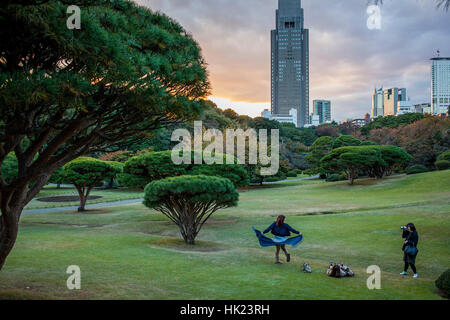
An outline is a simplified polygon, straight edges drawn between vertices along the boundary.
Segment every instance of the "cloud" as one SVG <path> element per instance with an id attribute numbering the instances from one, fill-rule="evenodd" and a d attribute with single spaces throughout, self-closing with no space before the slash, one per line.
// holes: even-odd
<path id="1" fill-rule="evenodd" d="M 332 100 L 333 118 L 337 120 L 361 117 L 370 110 L 372 92 L 375 86 L 394 87 L 406 87 L 409 96 L 414 103 L 430 101 L 430 59 L 439 48 L 443 55 L 450 56 L 450 42 L 447 37 L 450 32 L 450 14 L 436 9 L 435 2 L 430 0 L 385 0 L 381 10 L 382 30 L 371 30 L 367 29 L 367 0 L 303 0 L 302 5 L 305 11 L 305 27 L 310 30 L 310 100 L 323 98 Z M 213 95 L 220 107 L 230 107 L 234 100 L 236 110 L 242 114 L 257 115 L 263 110 L 255 110 L 270 104 L 270 30 L 275 27 L 277 0 L 140 0 L 135 1 L 156 11 L 160 11 L 174 18 L 198 41 L 208 62 Z"/>

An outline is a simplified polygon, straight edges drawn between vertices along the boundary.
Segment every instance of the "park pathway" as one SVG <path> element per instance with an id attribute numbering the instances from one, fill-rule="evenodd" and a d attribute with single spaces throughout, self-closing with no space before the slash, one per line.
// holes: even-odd
<path id="1" fill-rule="evenodd" d="M 137 204 L 138 203 L 142 203 L 144 199 L 140 198 L 138 199 L 132 199 L 112 202 L 108 202 L 95 204 L 86 205 L 86 210 L 108 207 Z M 79 206 L 69 206 L 67 207 L 46 208 L 38 209 L 33 209 L 23 210 L 22 213 L 23 215 L 28 214 L 51 213 L 73 211 L 77 211 Z M 264 184 L 271 184 L 288 182 L 292 182 L 306 180 L 310 180 L 318 178 L 320 176 L 313 176 L 309 177 L 294 179 L 272 182 L 264 182 Z"/>

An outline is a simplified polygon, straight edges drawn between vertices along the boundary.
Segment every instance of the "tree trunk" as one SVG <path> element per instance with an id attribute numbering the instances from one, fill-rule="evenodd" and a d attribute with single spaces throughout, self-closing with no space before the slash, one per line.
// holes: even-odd
<path id="1" fill-rule="evenodd" d="M 8 213 L 2 212 L 1 220 L 0 241 L 0 270 L 1 270 L 9 254 L 13 248 L 17 238 L 18 232 L 19 221 L 19 217 L 21 210 L 17 208 L 16 210 L 7 212 Z"/>
<path id="2" fill-rule="evenodd" d="M 78 210 L 78 212 L 82 212 L 86 211 L 85 208 L 86 203 L 87 199 L 87 196 L 85 196 L 85 187 L 77 186 L 76 186 L 79 196 L 80 200 L 80 204 Z"/>
<path id="3" fill-rule="evenodd" d="M 194 245 L 195 243 L 195 238 L 197 234 L 197 232 L 194 227 L 188 223 L 185 225 L 183 224 L 186 224 L 186 221 L 180 221 L 179 224 L 179 228 L 184 240 L 187 244 Z"/>
<path id="4" fill-rule="evenodd" d="M 348 175 L 349 181 L 349 185 L 353 185 L 354 183 L 354 178 L 355 174 L 352 170 L 350 171 L 349 172 L 349 177 Z"/>
<path id="5" fill-rule="evenodd" d="M 188 232 L 185 237 L 184 239 L 187 244 L 194 245 L 195 243 L 195 237 L 193 233 L 189 232 Z"/>

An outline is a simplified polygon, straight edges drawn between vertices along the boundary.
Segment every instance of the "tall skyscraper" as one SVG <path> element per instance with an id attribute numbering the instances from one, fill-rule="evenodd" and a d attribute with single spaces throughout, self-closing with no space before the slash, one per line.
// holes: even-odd
<path id="1" fill-rule="evenodd" d="M 327 122 L 331 123 L 331 101 L 325 100 L 314 100 L 313 103 L 313 115 L 319 116 L 319 123 L 322 124 L 327 123 Z"/>
<path id="2" fill-rule="evenodd" d="M 392 89 L 388 89 L 384 90 L 384 116 L 392 115 L 394 116 L 398 115 L 399 109 L 399 102 L 402 101 L 407 101 L 406 93 L 406 89 L 404 88 L 398 89 L 400 88 L 390 88 Z"/>
<path id="3" fill-rule="evenodd" d="M 438 114 L 447 113 L 450 105 L 450 57 L 437 57 L 431 59 L 432 63 L 431 78 L 431 107 L 433 114 Z"/>
<path id="4" fill-rule="evenodd" d="M 371 117 L 374 118 L 381 116 L 384 116 L 384 93 L 383 88 L 378 89 L 376 88 L 375 87 L 372 99 L 372 104 Z"/>
<path id="5" fill-rule="evenodd" d="M 298 126 L 302 127 L 309 122 L 309 30 L 304 28 L 304 13 L 301 7 L 301 0 L 279 0 L 276 15 L 276 29 L 271 31 L 271 110 L 273 115 L 288 115 L 292 108 L 297 109 Z"/>

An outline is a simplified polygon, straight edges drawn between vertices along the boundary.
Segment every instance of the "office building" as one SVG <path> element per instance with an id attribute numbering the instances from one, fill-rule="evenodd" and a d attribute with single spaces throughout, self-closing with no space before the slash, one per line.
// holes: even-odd
<path id="1" fill-rule="evenodd" d="M 433 114 L 443 114 L 447 113 L 450 105 L 450 58 L 440 57 L 439 56 L 431 59 L 432 63 L 431 70 L 431 108 Z"/>
<path id="2" fill-rule="evenodd" d="M 411 101 L 409 100 L 405 100 L 407 101 L 398 101 L 397 110 L 397 114 L 395 115 L 400 115 L 408 113 L 412 113 L 415 112 L 415 108 L 413 106 Z"/>
<path id="3" fill-rule="evenodd" d="M 313 115 L 315 115 L 319 116 L 319 122 L 320 124 L 329 123 L 331 122 L 331 102 L 327 100 L 314 100 L 313 103 Z"/>
<path id="4" fill-rule="evenodd" d="M 309 30 L 304 28 L 304 12 L 301 6 L 301 0 L 278 0 L 278 8 L 276 11 L 276 29 L 271 31 L 271 111 L 274 116 L 286 115 L 290 114 L 291 109 L 297 110 L 297 123 L 299 127 L 305 126 L 309 121 Z"/>
<path id="5" fill-rule="evenodd" d="M 293 108 L 289 111 L 289 114 L 281 115 L 273 115 L 270 111 L 266 109 L 262 112 L 261 116 L 267 119 L 277 121 L 281 123 L 291 123 L 298 127 L 298 123 L 297 110 Z"/>
<path id="6" fill-rule="evenodd" d="M 406 93 L 406 89 L 404 88 L 398 89 L 400 88 L 390 88 L 392 89 L 388 89 L 384 90 L 384 116 L 388 116 L 391 115 L 395 116 L 398 115 L 398 102 L 401 101 L 405 101 L 407 100 Z"/>
<path id="7" fill-rule="evenodd" d="M 417 104 L 413 105 L 413 108 L 414 112 L 418 113 L 427 114 L 431 114 L 431 104 L 429 103 L 420 103 L 422 104 Z"/>
<path id="8" fill-rule="evenodd" d="M 372 98 L 372 104 L 371 117 L 374 118 L 381 116 L 384 116 L 384 95 L 383 88 L 378 89 L 376 88 L 375 87 L 374 92 Z"/>

